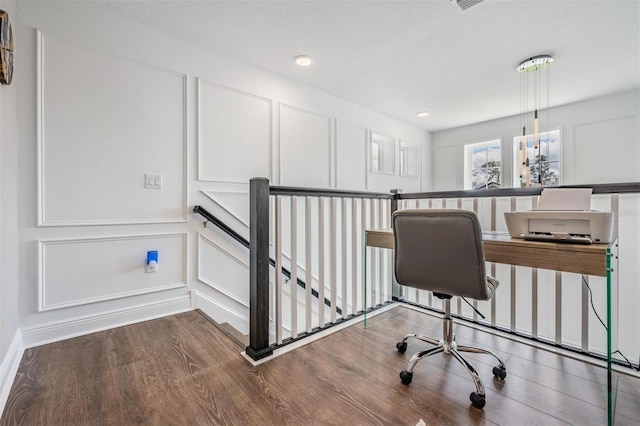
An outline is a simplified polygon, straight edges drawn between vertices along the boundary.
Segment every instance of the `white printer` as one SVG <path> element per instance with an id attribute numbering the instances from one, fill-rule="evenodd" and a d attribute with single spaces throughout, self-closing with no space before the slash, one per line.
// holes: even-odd
<path id="1" fill-rule="evenodd" d="M 505 212 L 505 219 L 508 231 L 512 238 L 521 238 L 531 240 L 591 244 L 592 243 L 611 243 L 613 239 L 614 213 L 608 212 L 590 211 L 590 204 L 592 189 L 588 188 L 544 188 L 536 210 L 516 212 Z"/>

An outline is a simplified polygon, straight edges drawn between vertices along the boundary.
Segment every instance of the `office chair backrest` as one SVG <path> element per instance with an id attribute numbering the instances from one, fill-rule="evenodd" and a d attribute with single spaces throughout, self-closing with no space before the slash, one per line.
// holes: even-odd
<path id="1" fill-rule="evenodd" d="M 492 297 L 492 292 L 487 286 L 481 228 L 477 217 L 472 211 L 441 209 L 428 210 L 418 209 L 395 211 L 392 219 L 395 242 L 395 270 L 396 280 L 403 285 L 448 295 L 468 297 L 480 300 L 487 300 Z"/>

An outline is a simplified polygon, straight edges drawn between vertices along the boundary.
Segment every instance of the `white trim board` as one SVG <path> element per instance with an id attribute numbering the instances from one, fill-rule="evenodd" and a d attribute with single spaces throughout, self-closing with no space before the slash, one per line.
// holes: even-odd
<path id="1" fill-rule="evenodd" d="M 12 340 L 8 350 L 0 365 L 0 417 L 4 409 L 12 386 L 24 353 L 24 348 L 22 342 L 22 336 L 20 330 L 17 330 Z"/>
<path id="2" fill-rule="evenodd" d="M 214 299 L 203 293 L 197 290 L 192 290 L 192 296 L 195 302 L 195 308 L 199 309 L 212 319 L 218 323 L 222 323 L 226 322 L 243 334 L 249 334 L 249 317 L 242 313 L 233 310 L 219 303 Z"/>
<path id="3" fill-rule="evenodd" d="M 93 315 L 81 316 L 60 321 L 56 321 L 29 327 L 22 329 L 22 340 L 25 348 L 29 348 L 84 335 L 109 329 L 176 314 L 192 310 L 191 303 L 191 295 L 187 295 L 159 301 L 104 312 Z"/>

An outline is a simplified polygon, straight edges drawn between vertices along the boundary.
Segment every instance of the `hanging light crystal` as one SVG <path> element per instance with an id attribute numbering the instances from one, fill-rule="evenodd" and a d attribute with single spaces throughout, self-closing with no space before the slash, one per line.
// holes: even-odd
<path id="1" fill-rule="evenodd" d="M 533 162 L 536 163 L 540 161 L 539 120 L 539 112 L 541 97 L 541 91 L 540 70 L 548 68 L 554 59 L 549 55 L 538 55 L 524 60 L 517 66 L 517 71 L 521 74 L 520 95 L 520 103 L 522 123 L 522 136 L 519 145 L 518 162 L 519 160 L 519 174 L 521 179 L 524 178 L 525 186 L 528 187 L 531 185 L 530 179 L 532 162 L 529 158 L 527 146 L 526 129 L 527 116 L 533 109 Z M 542 185 L 541 167 L 538 167 L 538 185 Z M 545 81 L 548 87 L 548 75 Z M 548 105 L 548 94 L 547 96 L 547 107 Z"/>

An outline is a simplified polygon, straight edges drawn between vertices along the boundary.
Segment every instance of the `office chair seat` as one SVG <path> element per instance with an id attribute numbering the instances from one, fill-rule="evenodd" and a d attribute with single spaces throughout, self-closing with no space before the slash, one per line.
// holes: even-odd
<path id="1" fill-rule="evenodd" d="M 481 228 L 477 217 L 473 212 L 462 210 L 430 210 L 414 209 L 397 211 L 393 214 L 392 221 L 395 243 L 395 276 L 399 284 L 415 288 L 432 291 L 435 296 L 443 300 L 444 307 L 443 328 L 443 337 L 438 339 L 415 333 L 407 335 L 395 346 L 400 353 L 406 352 L 408 339 L 414 338 L 435 346 L 413 355 L 400 375 L 402 382 L 407 385 L 411 383 L 415 366 L 423 358 L 440 353 L 451 355 L 465 367 L 470 374 L 476 386 L 476 391 L 470 394 L 471 404 L 478 408 L 483 408 L 486 401 L 485 390 L 479 375 L 471 363 L 462 356 L 459 352 L 484 353 L 492 356 L 500 363 L 492 369 L 495 379 L 502 380 L 506 379 L 506 367 L 500 358 L 492 352 L 481 348 L 456 345 L 450 305 L 452 296 L 470 297 L 479 300 L 490 300 L 499 286 L 499 281 L 486 275 Z"/>

